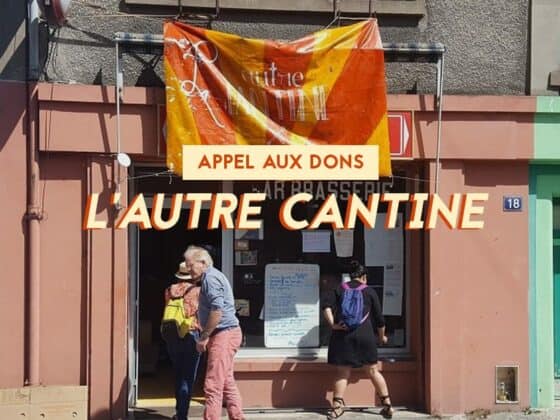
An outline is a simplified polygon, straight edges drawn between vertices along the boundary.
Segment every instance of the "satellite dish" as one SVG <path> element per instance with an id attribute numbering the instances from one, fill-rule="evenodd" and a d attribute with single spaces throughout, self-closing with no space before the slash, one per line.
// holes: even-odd
<path id="1" fill-rule="evenodd" d="M 131 160 L 129 156 L 125 153 L 121 153 L 123 152 L 117 154 L 117 160 L 120 165 L 124 167 L 129 167 L 131 164 Z"/>
<path id="2" fill-rule="evenodd" d="M 68 12 L 70 6 L 71 0 L 44 0 L 40 3 L 42 3 L 44 14 L 47 20 L 50 25 L 59 26 L 63 26 L 66 24 Z"/>

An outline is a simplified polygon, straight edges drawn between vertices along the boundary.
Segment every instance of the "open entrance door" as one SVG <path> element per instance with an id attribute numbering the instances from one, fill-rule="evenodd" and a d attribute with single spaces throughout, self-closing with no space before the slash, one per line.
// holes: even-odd
<path id="1" fill-rule="evenodd" d="M 129 340 L 129 407 L 170 407 L 170 413 L 175 405 L 174 394 L 174 376 L 166 345 L 160 335 L 160 323 L 164 305 L 164 290 L 175 281 L 175 273 L 186 249 L 189 245 L 197 245 L 205 247 L 211 255 L 217 268 L 222 269 L 222 231 L 218 229 L 207 230 L 209 208 L 201 208 L 198 229 L 186 229 L 190 211 L 189 204 L 184 202 L 178 222 L 168 230 L 146 229 L 147 230 L 134 229 L 131 233 L 131 266 Z M 147 178 L 141 179 L 135 185 L 134 194 L 143 193 L 149 211 L 152 211 L 152 200 L 154 192 L 164 193 L 166 197 L 161 216 L 163 220 L 168 220 L 172 193 L 198 192 L 197 190 L 211 191 L 222 188 L 222 183 L 199 183 L 195 185 L 173 178 L 172 184 L 169 177 L 143 175 Z M 202 397 L 202 379 L 204 375 L 204 359 L 203 357 L 194 391 L 194 397 Z M 151 172 L 143 167 L 142 172 Z"/>
<path id="2" fill-rule="evenodd" d="M 209 250 L 216 267 L 220 269 L 221 241 L 221 231 L 204 229 L 186 230 L 183 224 L 177 224 L 174 228 L 162 231 L 152 229 L 139 231 L 138 262 L 139 285 L 138 322 L 138 399 L 142 406 L 161 406 L 174 405 L 174 376 L 166 346 L 160 335 L 160 323 L 164 305 L 164 289 L 174 282 L 174 274 L 183 258 L 184 250 L 191 244 L 201 245 Z M 208 210 L 202 210 L 200 226 L 206 226 L 208 217 Z M 188 219 L 188 210 L 182 210 L 180 221 Z M 201 386 L 195 388 L 195 396 L 202 396 Z M 170 209 L 164 209 L 164 219 L 167 215 Z"/>

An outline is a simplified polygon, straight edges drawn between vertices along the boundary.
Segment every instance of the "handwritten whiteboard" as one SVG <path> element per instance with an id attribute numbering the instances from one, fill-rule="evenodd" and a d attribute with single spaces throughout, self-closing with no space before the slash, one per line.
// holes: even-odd
<path id="1" fill-rule="evenodd" d="M 311 264 L 268 264 L 265 268 L 265 282 L 264 329 L 265 347 L 280 348 L 319 347 L 319 276 L 320 272 L 319 265 Z"/>

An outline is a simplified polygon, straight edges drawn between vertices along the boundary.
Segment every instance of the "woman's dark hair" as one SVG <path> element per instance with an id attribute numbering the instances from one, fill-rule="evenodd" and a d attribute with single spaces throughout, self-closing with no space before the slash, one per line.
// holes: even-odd
<path id="1" fill-rule="evenodd" d="M 367 275 L 367 271 L 366 267 L 361 264 L 357 261 L 353 259 L 350 263 L 350 277 L 353 279 L 361 277 L 364 275 Z"/>

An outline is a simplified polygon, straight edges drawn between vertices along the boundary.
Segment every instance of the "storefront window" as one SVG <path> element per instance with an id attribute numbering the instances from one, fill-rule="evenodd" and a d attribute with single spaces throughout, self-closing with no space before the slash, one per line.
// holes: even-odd
<path id="1" fill-rule="evenodd" d="M 368 267 L 368 283 L 377 292 L 383 307 L 390 347 L 394 349 L 405 349 L 407 345 L 407 328 L 405 234 L 402 228 L 406 208 L 399 208 L 399 223 L 396 229 L 384 229 L 384 219 L 377 223 L 375 229 L 365 229 L 360 220 L 352 231 L 333 231 L 331 225 L 322 225 L 316 230 L 287 230 L 278 222 L 279 207 L 285 199 L 298 192 L 310 192 L 315 199 L 309 203 L 299 203 L 293 209 L 292 215 L 297 220 L 311 220 L 328 195 L 335 193 L 340 211 L 344 215 L 348 198 L 353 192 L 366 202 L 368 194 L 388 192 L 405 192 L 404 182 L 336 181 L 312 182 L 308 181 L 278 182 L 235 182 L 234 189 L 236 196 L 248 192 L 265 192 L 268 198 L 262 205 L 263 230 L 257 231 L 235 231 L 233 245 L 233 281 L 238 315 L 244 332 L 243 347 L 252 349 L 277 347 L 265 328 L 266 313 L 265 302 L 271 291 L 267 291 L 267 267 L 284 266 L 291 270 L 295 267 L 318 268 L 318 277 L 314 284 L 318 291 L 302 292 L 299 296 L 302 300 L 322 296 L 336 287 L 345 278 L 351 259 L 357 259 Z M 317 306 L 310 305 L 302 316 L 312 317 L 312 322 L 304 325 L 310 328 L 309 336 L 299 341 L 306 347 L 324 347 L 328 345 L 330 331 Z M 287 318 L 301 316 L 290 306 L 292 298 L 286 297 L 286 328 L 301 328 L 301 323 Z M 386 203 L 379 203 L 378 219 L 387 211 Z M 299 344 L 290 344 L 286 348 L 299 348 Z"/>

